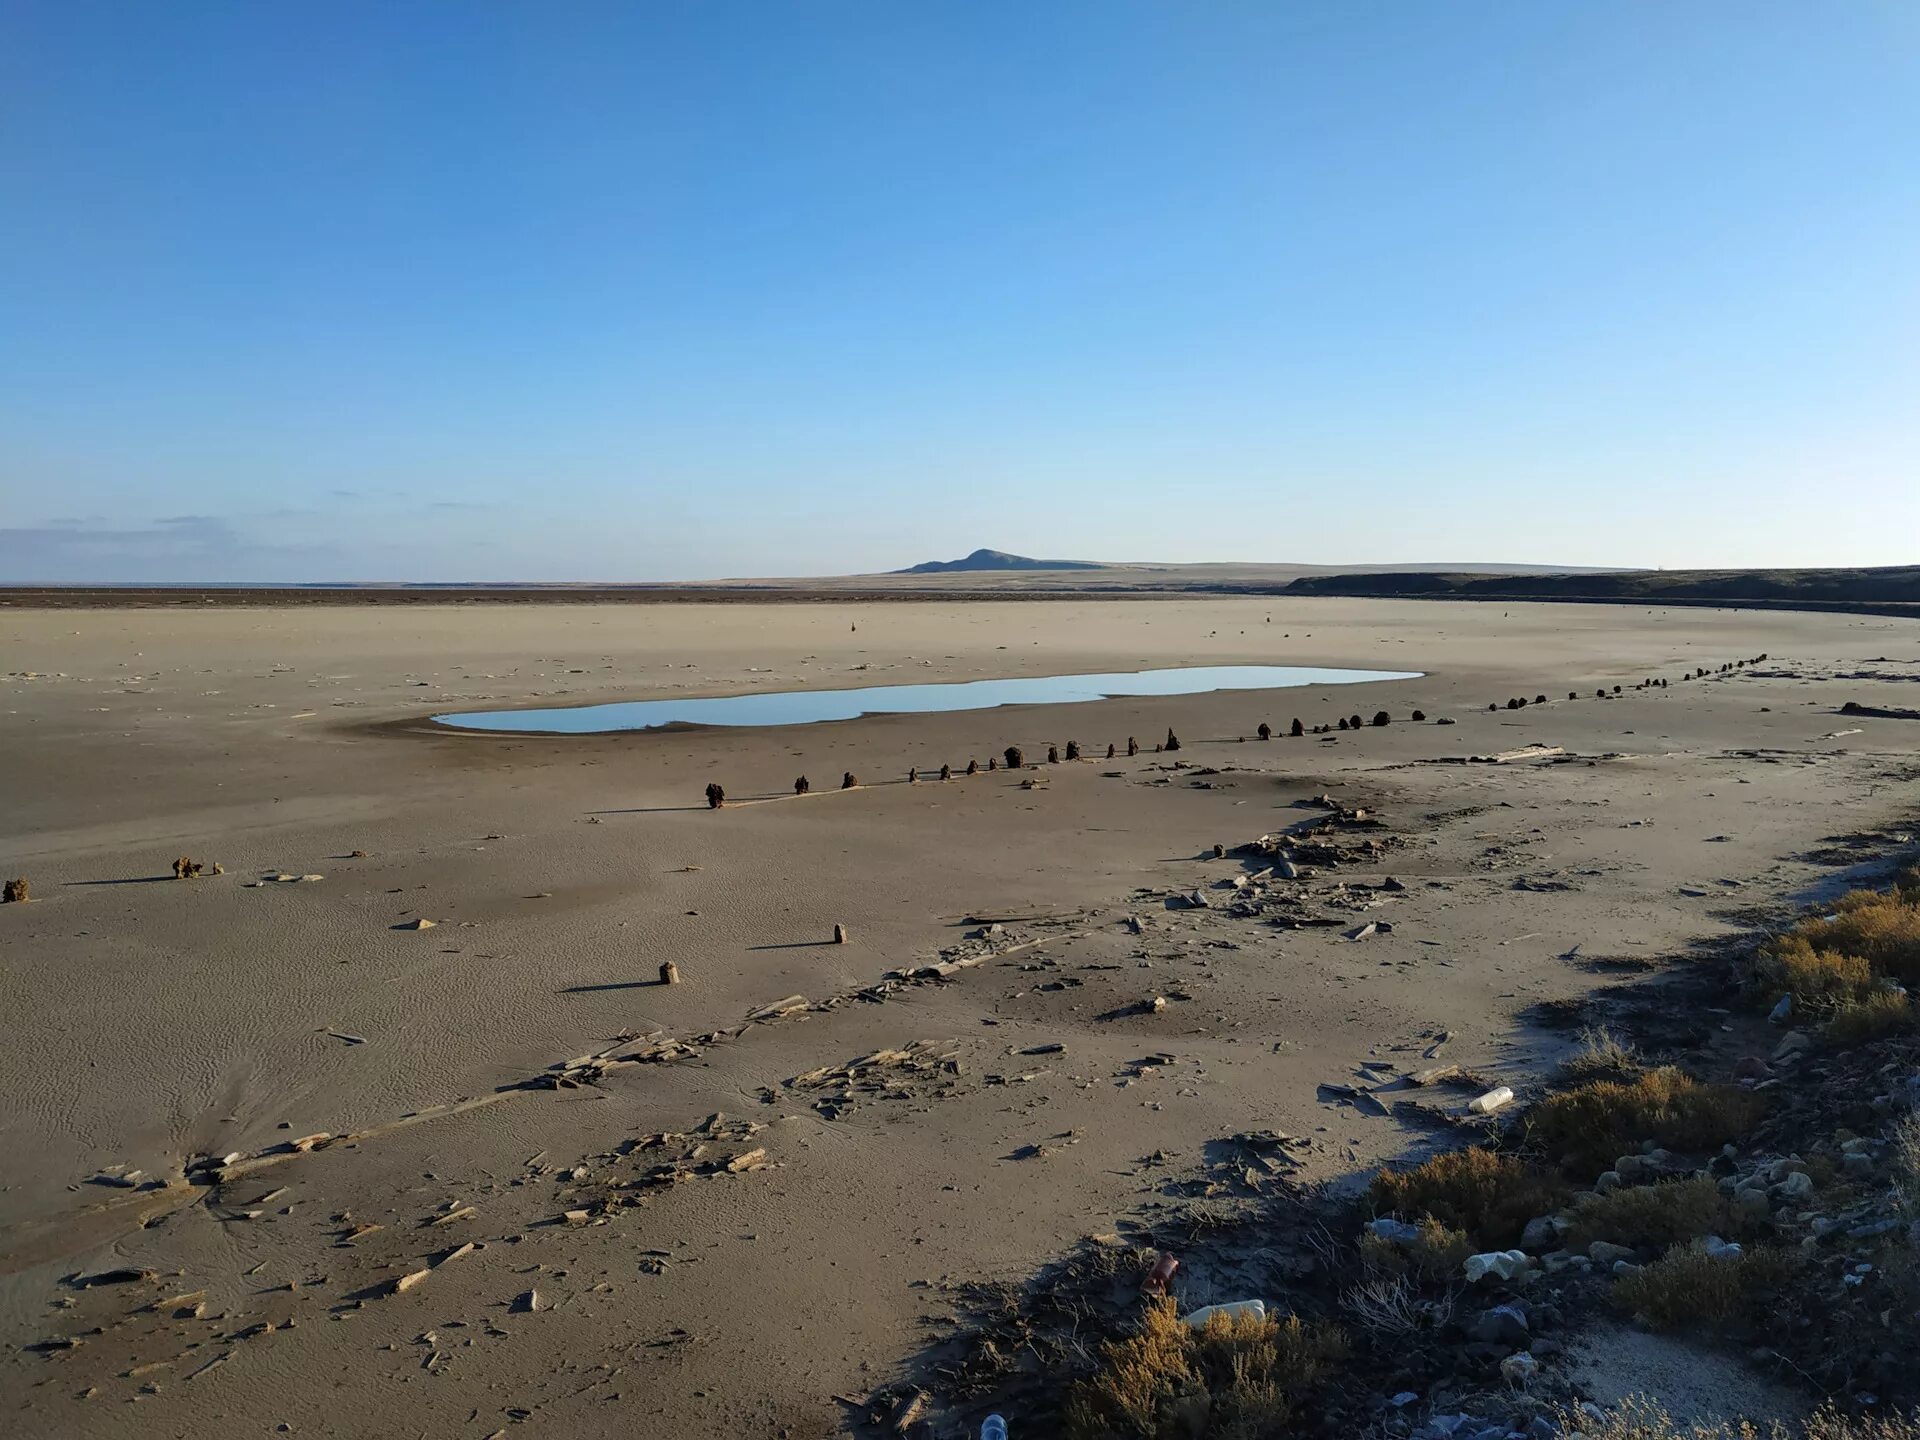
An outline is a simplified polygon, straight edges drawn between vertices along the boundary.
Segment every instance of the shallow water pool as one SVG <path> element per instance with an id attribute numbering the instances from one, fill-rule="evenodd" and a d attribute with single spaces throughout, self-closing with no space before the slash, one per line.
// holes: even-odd
<path id="1" fill-rule="evenodd" d="M 435 716 L 437 724 L 464 730 L 524 733 L 581 734 L 657 729 L 670 726 L 784 726 L 853 719 L 864 715 L 928 713 L 985 709 L 1007 706 L 1088 702 L 1119 697 L 1186 695 L 1229 690 L 1262 690 L 1414 679 L 1423 673 L 1276 665 L 1183 667 L 1124 672 L 756 693 L 700 698 L 643 700 L 554 708 L 493 711 Z"/>

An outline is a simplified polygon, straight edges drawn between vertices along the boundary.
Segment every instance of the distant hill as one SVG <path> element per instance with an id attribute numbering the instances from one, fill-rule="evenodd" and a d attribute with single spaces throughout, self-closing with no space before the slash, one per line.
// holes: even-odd
<path id="1" fill-rule="evenodd" d="M 1036 559 L 982 547 L 961 559 L 950 561 L 928 561 L 890 574 L 926 574 L 995 571 L 1096 570 L 1104 567 L 1096 562 Z"/>

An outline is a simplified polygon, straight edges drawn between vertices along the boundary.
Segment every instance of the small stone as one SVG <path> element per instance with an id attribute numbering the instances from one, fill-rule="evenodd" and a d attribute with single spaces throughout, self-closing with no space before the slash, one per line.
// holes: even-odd
<path id="1" fill-rule="evenodd" d="M 1471 1333 L 1475 1339 L 1508 1347 L 1527 1343 L 1531 1333 L 1525 1309 L 1510 1303 L 1492 1307 L 1477 1318 L 1472 1327 Z"/>
<path id="2" fill-rule="evenodd" d="M 1587 1253 L 1590 1259 L 1599 1264 L 1610 1264 L 1622 1260 L 1633 1261 L 1636 1253 L 1633 1249 L 1606 1241 L 1594 1241 L 1588 1246 Z"/>
<path id="3" fill-rule="evenodd" d="M 1510 1384 L 1523 1387 L 1530 1383 L 1539 1371 L 1539 1362 L 1530 1353 L 1519 1352 L 1509 1356 L 1501 1362 L 1500 1370 L 1503 1378 Z"/>
<path id="4" fill-rule="evenodd" d="M 1812 1176 L 1803 1171 L 1797 1171 L 1790 1174 L 1774 1187 L 1774 1194 L 1784 1201 L 1802 1200 L 1811 1196 L 1815 1188 Z"/>
<path id="5" fill-rule="evenodd" d="M 1370 1234 L 1395 1244 L 1410 1244 L 1418 1240 L 1420 1232 L 1416 1226 L 1392 1217 L 1378 1217 L 1368 1222 L 1366 1228 Z"/>

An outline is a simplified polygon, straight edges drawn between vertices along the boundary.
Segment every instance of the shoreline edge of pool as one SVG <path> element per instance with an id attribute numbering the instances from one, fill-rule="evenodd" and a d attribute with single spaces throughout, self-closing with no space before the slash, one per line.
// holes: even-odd
<path id="1" fill-rule="evenodd" d="M 580 705 L 437 714 L 429 717 L 436 731 L 472 735 L 590 735 L 695 728 L 766 728 L 834 722 L 881 715 L 936 714 L 1024 705 L 1072 704 L 1111 700 L 1379 683 L 1423 678 L 1426 672 L 1287 665 L 1227 665 L 955 681 L 915 682 L 849 688 L 746 692 L 715 696 L 584 703 Z"/>

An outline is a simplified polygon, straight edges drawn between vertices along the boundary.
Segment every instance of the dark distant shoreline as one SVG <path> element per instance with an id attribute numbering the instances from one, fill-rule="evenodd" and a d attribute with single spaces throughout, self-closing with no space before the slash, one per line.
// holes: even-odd
<path id="1" fill-rule="evenodd" d="M 1210 596 L 1451 600 L 1512 603 L 1540 602 L 1813 611 L 1920 618 L 1920 566 L 1868 569 L 1496 574 L 1396 571 L 1316 574 L 1275 582 L 1182 576 L 1171 570 L 1151 579 L 1089 570 L 1054 583 L 996 586 L 890 576 L 876 583 L 863 577 L 827 578 L 814 582 L 601 585 L 531 584 L 417 585 L 0 585 L 0 609 L 75 609 L 344 606 L 429 606 L 495 604 L 666 604 L 841 603 L 1204 598 Z"/>

